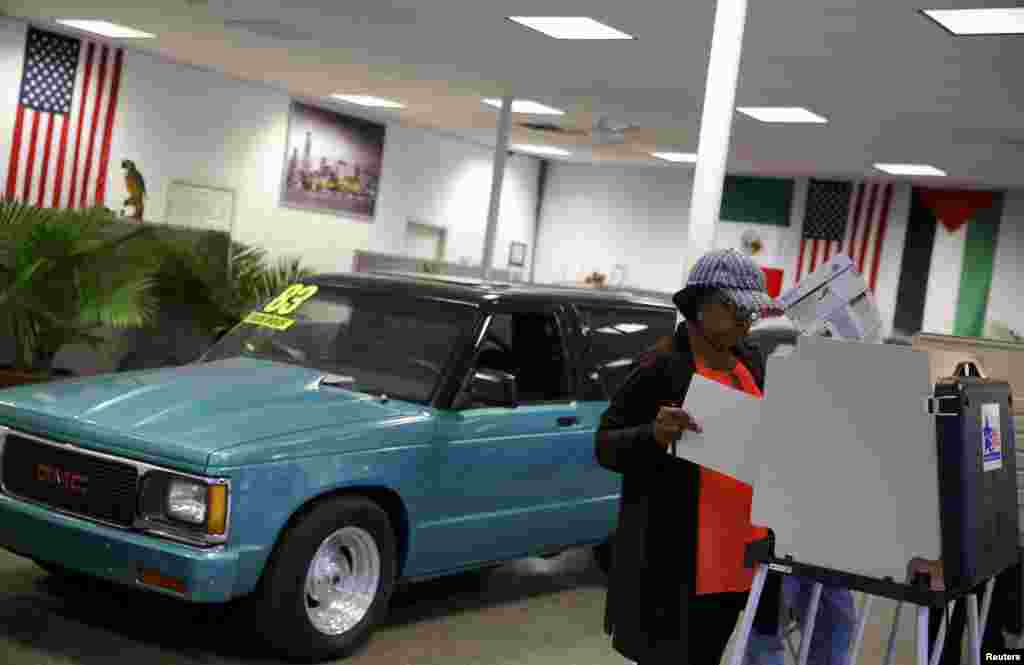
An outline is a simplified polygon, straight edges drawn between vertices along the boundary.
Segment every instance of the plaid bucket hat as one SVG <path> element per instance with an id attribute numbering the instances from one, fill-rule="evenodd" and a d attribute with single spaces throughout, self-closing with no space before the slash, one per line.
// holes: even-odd
<path id="1" fill-rule="evenodd" d="M 783 313 L 780 305 L 768 295 L 765 276 L 760 267 L 749 257 L 734 249 L 713 250 L 702 256 L 695 264 L 690 274 L 685 288 L 673 295 L 673 303 L 688 318 L 693 318 L 697 304 L 696 297 L 710 289 L 716 291 L 742 311 L 756 317 L 774 316 Z"/>

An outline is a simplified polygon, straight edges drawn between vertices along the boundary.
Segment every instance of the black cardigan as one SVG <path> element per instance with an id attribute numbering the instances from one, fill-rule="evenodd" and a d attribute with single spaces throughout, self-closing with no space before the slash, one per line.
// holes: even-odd
<path id="1" fill-rule="evenodd" d="M 671 351 L 652 351 L 646 354 L 611 400 L 596 433 L 595 452 L 599 465 L 623 475 L 618 526 L 614 542 L 613 565 L 609 580 L 605 620 L 606 633 L 613 635 L 613 648 L 631 661 L 678 665 L 681 654 L 687 654 L 688 626 L 688 602 L 695 592 L 700 466 L 671 456 L 654 442 L 654 423 L 660 401 L 683 400 L 696 370 L 690 346 L 686 322 L 677 327 Z M 760 632 L 777 631 L 779 612 L 779 576 L 768 576 L 756 620 Z M 742 344 L 733 351 L 751 372 L 757 385 L 763 390 L 765 359 L 758 349 Z"/>

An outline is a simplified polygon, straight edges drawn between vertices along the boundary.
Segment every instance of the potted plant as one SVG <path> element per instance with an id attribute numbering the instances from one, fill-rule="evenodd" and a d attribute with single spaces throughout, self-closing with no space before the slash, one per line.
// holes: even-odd
<path id="1" fill-rule="evenodd" d="M 231 241 L 228 235 L 220 232 L 161 227 L 155 235 L 152 252 L 159 257 L 159 266 L 154 276 L 153 292 L 158 304 L 158 311 L 146 327 L 136 330 L 125 339 L 118 371 L 181 365 L 192 361 L 245 317 L 252 309 L 281 291 L 289 284 L 314 274 L 296 259 L 283 259 L 275 264 L 269 264 L 262 249 Z"/>
<path id="2" fill-rule="evenodd" d="M 228 279 L 220 293 L 220 297 L 225 315 L 225 320 L 214 332 L 219 337 L 240 322 L 245 315 L 265 301 L 279 294 L 290 285 L 313 276 L 315 271 L 302 265 L 301 259 L 294 257 L 281 257 L 274 263 L 269 262 L 263 249 L 239 243 L 233 243 L 228 273 Z"/>
<path id="3" fill-rule="evenodd" d="M 165 235 L 160 249 L 161 264 L 155 278 L 155 291 L 162 308 L 185 312 L 205 333 L 219 336 L 241 321 L 243 317 L 262 302 L 279 293 L 291 283 L 312 276 L 315 272 L 301 265 L 301 259 L 283 258 L 274 264 L 268 263 L 264 249 L 236 242 L 230 242 L 224 234 L 213 233 Z"/>
<path id="4" fill-rule="evenodd" d="M 43 209 L 4 199 L 0 204 L 0 327 L 14 343 L 14 367 L 0 370 L 0 387 L 48 380 L 54 376 L 53 359 L 65 344 L 85 342 L 96 347 L 106 341 L 96 333 L 105 327 L 129 327 L 142 325 L 153 315 L 154 303 L 151 294 L 155 264 L 144 239 L 152 230 L 118 223 L 109 211 L 98 209 L 80 211 Z"/>

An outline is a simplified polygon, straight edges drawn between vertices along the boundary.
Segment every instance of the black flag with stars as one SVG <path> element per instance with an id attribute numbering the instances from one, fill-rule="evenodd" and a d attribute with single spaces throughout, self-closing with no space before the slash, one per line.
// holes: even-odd
<path id="1" fill-rule="evenodd" d="M 807 239 L 824 240 L 834 242 L 841 242 L 845 234 L 852 190 L 852 182 L 815 180 L 809 182 L 802 236 Z"/>

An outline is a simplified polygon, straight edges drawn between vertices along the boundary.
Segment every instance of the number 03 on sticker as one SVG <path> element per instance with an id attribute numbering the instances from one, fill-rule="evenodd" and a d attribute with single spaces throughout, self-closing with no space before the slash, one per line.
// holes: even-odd
<path id="1" fill-rule="evenodd" d="M 308 300 L 317 293 L 318 289 L 317 285 L 308 285 L 297 284 L 290 286 L 265 306 L 261 312 L 253 312 L 244 319 L 245 323 L 256 325 L 281 331 L 286 330 L 295 324 L 295 320 L 286 316 L 295 312 Z"/>
<path id="2" fill-rule="evenodd" d="M 306 286 L 301 284 L 296 284 L 289 287 L 283 292 L 264 307 L 264 312 L 270 314 L 275 314 L 285 316 L 291 314 L 310 298 L 317 293 L 318 287 L 315 285 Z"/>

